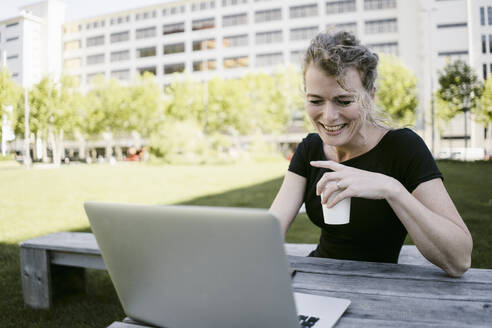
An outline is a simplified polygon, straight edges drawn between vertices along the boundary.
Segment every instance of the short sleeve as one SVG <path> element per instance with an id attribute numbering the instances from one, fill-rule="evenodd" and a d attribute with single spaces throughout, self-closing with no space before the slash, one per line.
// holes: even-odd
<path id="1" fill-rule="evenodd" d="M 304 138 L 301 143 L 299 143 L 292 157 L 288 170 L 304 177 L 307 177 L 308 174 L 307 169 L 307 139 L 309 138 Z"/>
<path id="2" fill-rule="evenodd" d="M 437 178 L 443 179 L 442 174 L 438 168 L 436 163 L 430 151 L 421 137 L 411 130 L 409 129 L 402 129 L 401 139 L 398 143 L 400 144 L 401 156 L 403 158 L 402 167 L 402 172 L 401 181 L 409 192 L 413 192 L 419 184 Z"/>

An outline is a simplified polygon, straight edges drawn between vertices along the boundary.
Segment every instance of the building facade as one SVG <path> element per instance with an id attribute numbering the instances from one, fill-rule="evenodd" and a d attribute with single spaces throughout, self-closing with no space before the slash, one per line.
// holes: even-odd
<path id="1" fill-rule="evenodd" d="M 436 156 L 464 157 L 465 139 L 469 148 L 467 158 L 483 156 L 484 142 L 487 130 L 468 117 L 465 136 L 463 118 L 457 117 L 445 126 L 438 125 L 433 114 L 432 91 L 438 88 L 438 72 L 449 60 L 462 59 L 471 64 L 482 80 L 492 71 L 492 3 L 487 0 L 213 0 L 182 0 L 90 17 L 62 24 L 58 18 L 52 25 L 48 11 L 36 10 L 36 6 L 41 6 L 61 8 L 60 0 L 49 0 L 30 7 L 33 18 L 38 17 L 40 29 L 54 38 L 51 48 L 41 50 L 42 56 L 54 59 L 63 72 L 77 77 L 83 90 L 90 88 L 91 82 L 98 75 L 129 82 L 137 75 L 147 71 L 154 74 L 157 82 L 165 86 L 175 79 L 187 76 L 199 80 L 206 80 L 217 75 L 226 78 L 240 77 L 252 70 L 271 71 L 280 66 L 290 64 L 300 67 L 303 53 L 313 36 L 325 29 L 343 29 L 353 31 L 362 42 L 377 52 L 396 55 L 418 76 L 419 102 L 416 129 L 424 138 Z M 9 21 L 2 21 L 0 25 L 2 36 L 1 50 L 4 46 L 4 34 Z M 6 61 L 9 68 L 15 64 L 15 58 Z M 57 71 L 53 66 L 39 72 Z M 29 56 L 31 50 L 20 53 Z"/>
<path id="2" fill-rule="evenodd" d="M 57 79 L 61 75 L 62 69 L 62 51 L 61 47 L 62 31 L 61 27 L 65 19 L 65 5 L 63 1 L 59 0 L 49 0 L 21 7 L 19 16 L 0 21 L 0 51 L 3 60 L 2 65 L 6 64 L 15 81 L 22 85 L 29 87 L 38 82 L 44 75 L 50 75 Z"/>

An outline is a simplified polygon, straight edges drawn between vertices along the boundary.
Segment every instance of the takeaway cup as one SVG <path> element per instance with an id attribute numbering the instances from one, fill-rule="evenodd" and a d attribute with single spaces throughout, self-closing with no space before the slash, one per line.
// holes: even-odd
<path id="1" fill-rule="evenodd" d="M 324 219 L 324 223 L 327 224 L 337 225 L 350 223 L 350 217 L 351 197 L 344 199 L 331 208 L 327 208 L 326 204 L 322 204 L 322 207 Z M 328 202 L 329 203 L 338 193 L 336 190 L 331 196 Z"/>

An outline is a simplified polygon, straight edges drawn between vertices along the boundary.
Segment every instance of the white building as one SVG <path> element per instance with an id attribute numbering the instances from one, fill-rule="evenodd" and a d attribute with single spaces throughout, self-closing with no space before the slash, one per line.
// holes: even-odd
<path id="1" fill-rule="evenodd" d="M 474 67 L 481 79 L 492 71 L 492 2 L 486 0 L 182 0 L 91 17 L 65 23 L 62 34 L 56 27 L 62 15 L 56 16 L 55 23 L 45 23 L 52 20 L 49 10 L 33 10 L 38 7 L 61 9 L 60 0 L 49 0 L 28 8 L 40 17 L 39 24 L 52 41 L 51 47 L 41 49 L 42 57 L 58 61 L 51 65 L 41 64 L 41 73 L 58 71 L 54 67 L 62 64 L 64 72 L 78 77 L 83 89 L 88 89 L 92 78 L 98 75 L 129 81 L 136 75 L 148 71 L 155 74 L 157 82 L 164 86 L 177 77 L 176 73 L 184 73 L 198 79 L 207 79 L 215 75 L 226 77 L 240 77 L 252 69 L 271 70 L 277 66 L 291 63 L 298 66 L 310 39 L 319 31 L 329 28 L 347 29 L 355 32 L 362 42 L 376 51 L 398 55 L 402 60 L 419 78 L 420 105 L 416 129 L 420 131 L 435 155 L 463 156 L 464 136 L 463 118 L 458 117 L 444 130 L 442 140 L 436 123 L 432 129 L 431 90 L 438 88 L 438 70 L 450 59 L 463 58 Z M 467 130 L 470 137 L 468 158 L 483 150 L 485 129 L 468 118 Z M 3 43 L 4 31 L 11 20 L 0 22 Z M 9 68 L 16 67 L 12 58 L 8 63 Z M 19 57 L 31 52 L 19 51 Z"/>
<path id="2" fill-rule="evenodd" d="M 62 30 L 61 27 L 65 19 L 65 5 L 63 1 L 59 0 L 49 0 L 22 7 L 19 16 L 0 21 L 0 51 L 5 59 L 7 66 L 15 81 L 24 86 L 30 87 L 33 84 L 38 82 L 44 75 L 52 75 L 55 79 L 59 77 L 61 73 L 62 54 L 61 49 Z"/>

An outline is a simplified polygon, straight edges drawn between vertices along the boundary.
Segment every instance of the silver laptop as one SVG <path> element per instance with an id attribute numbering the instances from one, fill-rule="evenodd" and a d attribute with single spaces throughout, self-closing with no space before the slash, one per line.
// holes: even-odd
<path id="1" fill-rule="evenodd" d="M 290 267 L 285 256 L 279 222 L 265 210 L 193 206 L 153 206 L 87 202 L 84 206 L 110 276 L 127 316 L 142 323 L 169 328 L 211 327 L 218 328 L 284 327 L 288 328 L 311 327 L 332 327 L 350 304 L 350 300 L 296 293 L 292 293 Z"/>

